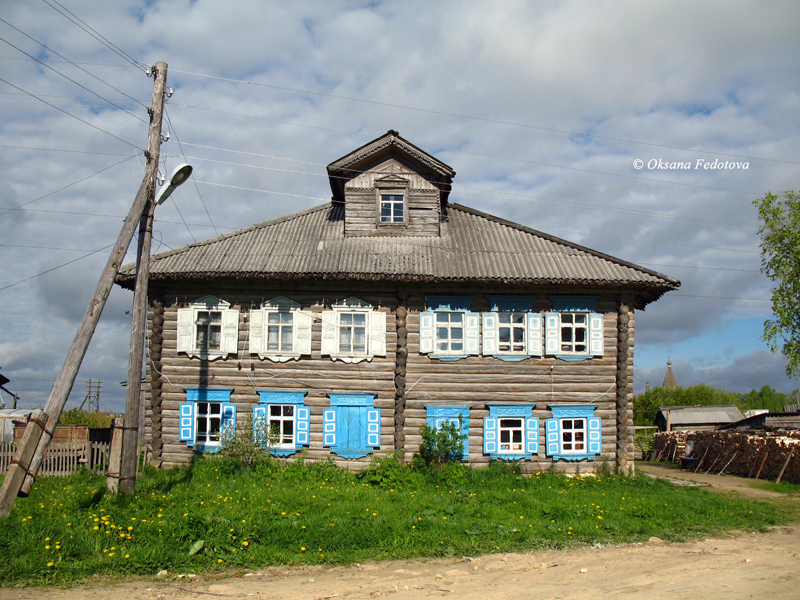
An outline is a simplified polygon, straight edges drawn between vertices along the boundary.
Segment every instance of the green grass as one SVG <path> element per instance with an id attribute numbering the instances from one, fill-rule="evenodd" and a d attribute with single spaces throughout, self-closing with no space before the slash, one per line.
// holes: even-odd
<path id="1" fill-rule="evenodd" d="M 163 568 L 175 573 L 227 571 L 271 565 L 338 564 L 378 559 L 470 555 L 597 544 L 636 542 L 656 536 L 669 541 L 735 530 L 760 530 L 785 521 L 787 512 L 769 505 L 727 498 L 694 488 L 682 488 L 646 477 L 627 477 L 610 474 L 570 478 L 547 472 L 524 478 L 502 463 L 483 470 L 450 464 L 442 471 L 400 467 L 390 458 L 356 475 L 326 463 L 265 464 L 254 470 L 237 470 L 225 459 L 201 459 L 188 469 L 164 471 L 148 469 L 138 481 L 135 497 L 104 493 L 105 479 L 83 471 L 68 478 L 39 478 L 29 498 L 16 500 L 10 519 L 0 524 L 0 585 L 50 583 L 67 584 L 93 575 L 154 575 Z"/>

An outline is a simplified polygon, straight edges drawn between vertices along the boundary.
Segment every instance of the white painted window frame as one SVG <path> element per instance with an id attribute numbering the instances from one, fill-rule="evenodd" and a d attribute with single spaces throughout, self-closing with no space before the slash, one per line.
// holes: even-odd
<path id="1" fill-rule="evenodd" d="M 386 313 L 376 309 L 356 298 L 350 298 L 341 304 L 333 305 L 331 309 L 322 313 L 322 335 L 321 354 L 329 356 L 334 360 L 340 360 L 344 362 L 353 363 L 372 360 L 376 356 L 386 356 Z M 366 315 L 366 347 L 364 353 L 340 352 L 341 315 L 350 313 Z"/>

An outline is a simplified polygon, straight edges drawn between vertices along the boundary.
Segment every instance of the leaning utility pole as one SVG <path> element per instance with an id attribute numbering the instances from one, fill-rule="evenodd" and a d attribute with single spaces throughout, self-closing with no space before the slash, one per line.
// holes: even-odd
<path id="1" fill-rule="evenodd" d="M 155 80 L 149 126 L 148 149 L 145 154 L 147 161 L 145 175 L 131 208 L 76 334 L 65 361 L 52 389 L 42 417 L 46 419 L 42 431 L 38 431 L 37 421 L 29 421 L 25 436 L 26 442 L 20 445 L 0 489 L 0 516 L 8 517 L 13 506 L 15 495 L 26 497 L 29 493 L 59 418 L 73 385 L 122 261 L 126 253 L 147 202 L 153 198 L 160 145 L 161 119 L 166 78 L 167 64 L 159 61 L 155 68 Z M 31 454 L 30 447 L 35 447 L 35 451 Z M 34 433 L 27 435 L 28 428 Z"/>
<path id="2" fill-rule="evenodd" d="M 155 203 L 155 171 L 152 188 L 140 217 L 140 222 L 137 255 L 137 266 L 132 313 L 129 365 L 126 392 L 126 408 L 122 439 L 122 452 L 119 475 L 119 490 L 128 494 L 134 494 L 139 444 L 139 421 L 141 397 L 142 361 L 145 343 L 145 332 L 147 321 L 147 304 L 149 273 L 149 264 Z M 161 137 L 161 126 L 167 67 L 166 63 L 158 63 L 158 76 L 162 77 L 159 90 L 154 90 L 153 106 L 155 110 L 153 120 L 158 126 L 150 129 L 149 148 L 153 149 L 155 163 L 157 166 Z M 156 103 L 156 93 L 159 94 L 160 101 Z"/>

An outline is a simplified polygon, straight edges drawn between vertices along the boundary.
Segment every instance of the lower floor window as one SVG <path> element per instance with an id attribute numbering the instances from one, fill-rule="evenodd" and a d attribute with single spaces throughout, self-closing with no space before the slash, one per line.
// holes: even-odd
<path id="1" fill-rule="evenodd" d="M 195 419 L 196 429 L 195 442 L 207 445 L 211 444 L 215 445 L 219 443 L 220 437 L 222 414 L 222 402 L 198 402 L 196 405 L 196 414 Z"/>
<path id="2" fill-rule="evenodd" d="M 519 418 L 507 418 L 499 420 L 499 453 L 524 453 L 524 426 L 523 419 Z"/>
<path id="3" fill-rule="evenodd" d="M 453 406 L 431 405 L 426 407 L 427 417 L 426 424 L 432 429 L 441 430 L 445 423 L 451 423 L 455 426 L 454 429 L 459 432 L 462 437 L 461 451 L 458 456 L 453 456 L 453 460 L 467 460 L 469 453 L 469 406 Z"/>
<path id="4" fill-rule="evenodd" d="M 288 390 L 259 390 L 260 404 L 253 409 L 254 437 L 267 445 L 272 453 L 281 456 L 288 456 L 309 445 L 310 423 L 310 409 L 304 405 L 304 398 L 307 392 Z"/>
<path id="5" fill-rule="evenodd" d="M 236 406 L 230 402 L 231 389 L 186 388 L 187 401 L 180 404 L 179 431 L 179 439 L 199 452 L 216 452 L 219 448 L 226 431 L 234 431 L 236 418 Z"/>
<path id="6" fill-rule="evenodd" d="M 381 425 L 380 420 L 380 409 L 374 408 L 374 394 L 361 393 L 343 394 L 329 393 L 331 407 L 323 410 L 323 446 L 330 447 L 332 452 L 344 458 L 360 458 L 372 453 L 374 448 L 380 448 Z"/>
<path id="7" fill-rule="evenodd" d="M 602 426 L 600 417 L 593 416 L 597 405 L 550 405 L 554 417 L 545 421 L 546 445 L 546 454 L 555 460 L 574 460 L 591 459 L 600 454 L 602 449 Z"/>
<path id="8" fill-rule="evenodd" d="M 580 419 L 563 419 L 561 423 L 561 442 L 562 452 L 567 453 L 586 453 L 586 419 Z"/>
<path id="9" fill-rule="evenodd" d="M 539 454 L 539 418 L 531 416 L 535 404 L 519 404 L 517 405 L 501 405 L 489 406 L 489 416 L 484 419 L 484 430 L 483 434 L 484 448 L 484 453 L 494 458 L 509 460 L 529 459 L 535 454 Z"/>

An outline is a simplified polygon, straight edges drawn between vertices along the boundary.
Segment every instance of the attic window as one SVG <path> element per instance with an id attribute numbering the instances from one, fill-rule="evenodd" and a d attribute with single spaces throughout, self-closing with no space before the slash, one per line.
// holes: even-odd
<path id="1" fill-rule="evenodd" d="M 405 222 L 405 198 L 403 193 L 380 193 L 380 224 L 396 224 Z"/>

